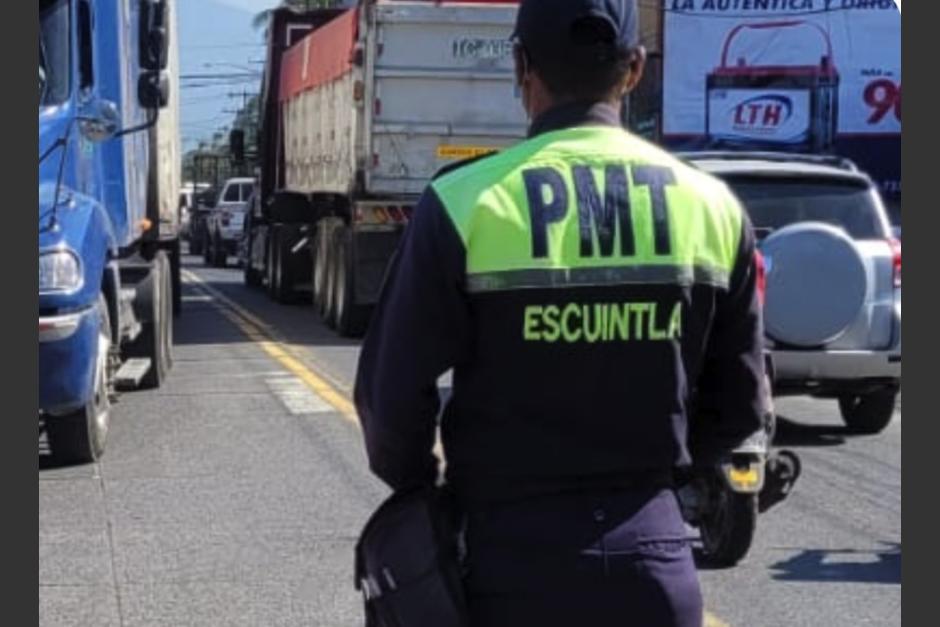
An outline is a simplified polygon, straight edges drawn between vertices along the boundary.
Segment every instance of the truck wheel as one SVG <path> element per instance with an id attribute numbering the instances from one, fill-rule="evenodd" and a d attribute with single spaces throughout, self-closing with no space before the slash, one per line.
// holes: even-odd
<path id="1" fill-rule="evenodd" d="M 173 244 L 170 250 L 169 255 L 171 277 L 172 299 L 172 309 L 174 318 L 180 316 L 182 312 L 181 254 L 181 242 L 177 239 Z"/>
<path id="2" fill-rule="evenodd" d="M 326 326 L 331 329 L 336 329 L 336 288 L 338 248 L 338 242 L 336 236 L 337 228 L 331 228 L 327 230 L 324 274 L 325 278 L 324 293 L 324 300 L 321 317 Z"/>
<path id="3" fill-rule="evenodd" d="M 286 229 L 275 229 L 272 243 L 276 252 L 274 270 L 275 276 L 273 297 L 276 302 L 286 304 L 294 302 L 296 295 L 294 288 L 295 278 L 291 261 L 291 250 L 290 231 Z"/>
<path id="4" fill-rule="evenodd" d="M 322 320 L 326 321 L 330 297 L 328 287 L 330 282 L 329 273 L 329 263 L 331 246 L 328 237 L 330 232 L 323 222 L 316 227 L 316 242 L 313 254 L 313 299 L 315 310 Z"/>
<path id="5" fill-rule="evenodd" d="M 333 318 L 336 329 L 342 337 L 359 337 L 364 333 L 368 320 L 368 311 L 366 307 L 355 303 L 355 279 L 352 238 L 352 231 L 346 227 L 338 227 L 334 232 L 334 264 L 335 274 L 333 284 Z"/>
<path id="6" fill-rule="evenodd" d="M 172 341 L 172 305 L 169 296 L 170 283 L 169 274 L 169 263 L 163 251 L 158 251 L 152 262 L 152 271 L 136 288 L 142 327 L 140 334 L 128 348 L 127 352 L 129 356 L 151 358 L 151 366 L 147 373 L 141 380 L 140 385 L 141 389 L 156 389 L 163 383 L 172 361 L 171 349 Z"/>
<path id="7" fill-rule="evenodd" d="M 839 405 L 843 420 L 852 433 L 861 434 L 875 434 L 884 430 L 891 421 L 894 413 L 897 395 L 897 390 L 882 390 L 860 395 L 846 395 L 839 398 Z"/>
<path id="8" fill-rule="evenodd" d="M 272 300 L 275 298 L 277 274 L 275 269 L 277 261 L 276 256 L 277 251 L 274 240 L 274 227 L 272 227 L 268 234 L 267 251 L 266 256 L 267 260 L 266 267 L 266 290 L 269 296 Z"/>
<path id="9" fill-rule="evenodd" d="M 165 371 L 168 372 L 172 368 L 174 361 L 173 355 L 174 333 L 173 298 L 173 280 L 171 272 L 166 272 L 164 280 L 164 285 L 165 293 L 170 296 L 164 299 L 164 304 L 165 308 L 163 316 L 164 325 L 163 340 L 163 348 Z M 168 259 L 165 269 L 170 271 L 171 267 Z"/>
<path id="10" fill-rule="evenodd" d="M 758 495 L 733 492 L 724 484 L 715 486 L 714 500 L 708 513 L 699 524 L 702 540 L 702 549 L 696 554 L 700 565 L 715 567 L 731 567 L 743 559 L 750 549 L 756 530 L 758 511 Z"/>
<path id="11" fill-rule="evenodd" d="M 311 271 L 310 275 L 311 279 L 311 295 L 312 301 L 315 311 L 319 311 L 319 303 L 320 295 L 318 282 L 322 282 L 322 278 L 318 277 L 319 257 L 319 239 L 320 235 L 319 230 L 315 224 L 312 228 L 312 234 L 310 237 L 310 253 Z"/>
<path id="12" fill-rule="evenodd" d="M 107 303 L 103 295 L 98 296 L 99 329 L 92 395 L 85 407 L 71 414 L 60 416 L 47 416 L 45 424 L 51 450 L 56 459 L 64 463 L 85 463 L 97 461 L 103 453 L 110 423 L 110 380 L 109 355 L 112 342 L 112 335 Z"/>

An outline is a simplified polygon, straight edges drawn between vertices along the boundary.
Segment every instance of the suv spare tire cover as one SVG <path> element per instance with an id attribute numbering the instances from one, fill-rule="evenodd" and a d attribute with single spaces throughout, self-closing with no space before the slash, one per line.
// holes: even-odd
<path id="1" fill-rule="evenodd" d="M 817 222 L 806 222 L 791 225 L 774 232 L 764 240 L 760 247 L 765 260 L 767 281 L 764 314 L 765 330 L 768 336 L 777 341 L 801 347 L 821 346 L 834 341 L 857 319 L 863 307 L 867 290 L 867 273 L 861 257 L 853 241 L 843 230 L 828 224 Z"/>

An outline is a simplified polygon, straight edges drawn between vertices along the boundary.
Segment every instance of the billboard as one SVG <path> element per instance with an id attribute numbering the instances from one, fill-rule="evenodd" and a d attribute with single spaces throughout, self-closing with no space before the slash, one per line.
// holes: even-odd
<path id="1" fill-rule="evenodd" d="M 887 195 L 900 196 L 901 94 L 901 14 L 893 0 L 664 0 L 663 139 L 668 146 L 678 149 L 720 148 L 774 150 L 838 154 L 853 159 L 875 179 Z"/>

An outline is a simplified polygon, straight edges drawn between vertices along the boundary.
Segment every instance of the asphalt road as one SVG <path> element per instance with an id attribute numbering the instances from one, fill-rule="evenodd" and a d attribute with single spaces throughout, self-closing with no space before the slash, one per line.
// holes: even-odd
<path id="1" fill-rule="evenodd" d="M 176 323 L 175 367 L 163 389 L 122 395 L 114 409 L 108 449 L 100 464 L 61 468 L 39 434 L 39 625 L 118 626 L 156 625 L 361 626 L 361 603 L 352 586 L 352 549 L 362 524 L 387 491 L 368 472 L 362 445 L 348 402 L 359 347 L 323 329 L 309 305 L 281 306 L 242 286 L 240 270 L 206 269 L 189 257 L 183 316 Z M 805 473 L 791 498 L 762 517 L 753 550 L 738 568 L 701 572 L 710 624 L 736 627 L 814 625 L 829 627 L 901 625 L 901 415 L 878 437 L 845 436 L 835 402 L 801 399 L 778 400 L 782 421 L 778 443 L 800 452 Z M 247 321 L 232 314 L 227 299 L 254 315 Z"/>

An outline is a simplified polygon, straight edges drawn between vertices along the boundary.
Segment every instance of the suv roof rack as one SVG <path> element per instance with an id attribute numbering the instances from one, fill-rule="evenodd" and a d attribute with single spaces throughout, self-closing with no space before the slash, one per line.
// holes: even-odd
<path id="1" fill-rule="evenodd" d="M 794 162 L 834 167 L 851 172 L 859 172 L 857 165 L 850 159 L 834 155 L 821 155 L 765 151 L 691 151 L 675 153 L 678 157 L 686 161 L 715 160 L 759 160 L 777 162 Z"/>

